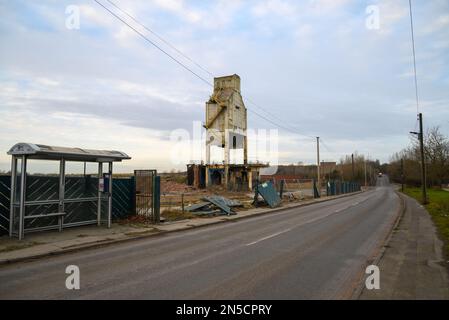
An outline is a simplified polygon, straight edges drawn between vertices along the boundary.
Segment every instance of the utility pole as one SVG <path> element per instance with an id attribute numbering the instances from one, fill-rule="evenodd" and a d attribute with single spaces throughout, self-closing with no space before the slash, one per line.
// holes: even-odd
<path id="1" fill-rule="evenodd" d="M 401 160 L 401 191 L 404 192 L 404 162 L 402 157 Z"/>
<path id="2" fill-rule="evenodd" d="M 319 141 L 319 137 L 316 137 L 317 141 L 317 181 L 319 191 L 321 187 L 320 180 L 320 156 Z"/>
<path id="3" fill-rule="evenodd" d="M 422 117 L 422 113 L 419 112 L 419 106 L 418 87 L 416 65 L 416 61 L 415 46 L 414 35 L 413 22 L 412 7 L 411 0 L 409 0 L 410 20 L 412 46 L 414 74 L 415 91 L 416 105 L 417 110 L 420 129 L 419 133 L 410 132 L 414 134 L 418 134 L 420 147 L 421 161 L 421 172 L 422 194 L 422 203 L 427 204 L 428 202 L 426 186 L 426 173 L 425 162 L 424 147 L 424 143 Z"/>
<path id="4" fill-rule="evenodd" d="M 352 169 L 352 181 L 354 181 L 354 154 L 351 154 Z"/>
<path id="5" fill-rule="evenodd" d="M 411 132 L 409 133 L 418 135 L 419 143 L 420 147 L 421 167 L 421 174 L 422 194 L 422 203 L 427 205 L 428 201 L 427 197 L 426 178 L 425 157 L 424 153 L 423 128 L 422 117 L 422 113 L 419 113 L 418 116 L 419 123 L 419 127 L 420 131 L 418 132 Z"/>
<path id="6" fill-rule="evenodd" d="M 364 173 L 365 185 L 365 189 L 367 186 L 367 161 L 365 158 L 364 165 Z"/>
<path id="7" fill-rule="evenodd" d="M 422 117 L 422 113 L 419 113 L 418 115 L 420 131 L 419 134 L 420 147 L 421 159 L 421 170 L 422 190 L 422 200 L 423 204 L 427 204 L 428 203 L 427 199 L 426 180 L 426 169 L 425 164 L 424 145 L 423 126 Z"/>

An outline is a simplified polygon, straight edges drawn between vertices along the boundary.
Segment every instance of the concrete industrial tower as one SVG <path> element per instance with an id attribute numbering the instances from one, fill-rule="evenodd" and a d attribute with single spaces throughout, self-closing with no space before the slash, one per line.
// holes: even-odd
<path id="1" fill-rule="evenodd" d="M 206 114 L 204 126 L 206 130 L 206 164 L 187 164 L 187 184 L 200 188 L 216 186 L 223 186 L 229 190 L 239 191 L 248 190 L 252 190 L 259 176 L 260 169 L 269 166 L 260 162 L 249 164 L 248 159 L 247 120 L 247 110 L 242 98 L 240 86 L 240 77 L 235 74 L 233 75 L 214 78 L 214 87 L 213 92 L 206 104 Z M 218 162 L 211 162 L 211 150 L 212 146 L 220 148 L 224 151 L 223 160 Z M 243 151 L 243 162 L 240 152 L 239 159 L 231 159 L 231 150 L 238 150 Z"/>
<path id="2" fill-rule="evenodd" d="M 206 128 L 206 164 L 211 165 L 211 146 L 217 146 L 224 149 L 224 181 L 226 186 L 229 176 L 230 154 L 230 149 L 243 149 L 243 164 L 247 165 L 247 110 L 244 104 L 240 88 L 240 77 L 235 74 L 233 75 L 214 78 L 214 91 L 206 105 L 206 119 L 204 127 Z"/>

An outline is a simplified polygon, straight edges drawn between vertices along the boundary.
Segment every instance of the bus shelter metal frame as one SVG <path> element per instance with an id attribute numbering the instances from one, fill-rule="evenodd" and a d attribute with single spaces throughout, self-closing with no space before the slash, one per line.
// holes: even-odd
<path id="1" fill-rule="evenodd" d="M 94 224 L 101 225 L 101 203 L 104 199 L 103 194 L 107 195 L 107 227 L 111 228 L 112 202 L 112 184 L 113 162 L 117 162 L 131 158 L 123 152 L 117 151 L 93 150 L 74 148 L 56 147 L 25 143 L 17 143 L 7 153 L 12 156 L 11 171 L 11 189 L 10 208 L 9 237 L 15 236 L 14 229 L 14 224 L 15 208 L 18 207 L 19 211 L 19 228 L 16 234 L 21 241 L 24 237 L 26 216 L 25 211 L 26 206 L 35 205 L 43 205 L 58 204 L 58 213 L 37 215 L 31 216 L 34 218 L 57 216 L 59 232 L 63 230 L 64 208 L 66 203 L 78 203 L 90 201 L 97 201 L 97 217 L 96 221 L 87 221 L 82 224 Z M 43 200 L 27 201 L 26 192 L 27 163 L 29 159 L 34 159 L 55 161 L 59 161 L 59 196 L 57 200 Z M 98 193 L 96 197 L 65 199 L 65 193 L 66 161 L 81 162 L 94 162 L 98 163 Z M 101 190 L 101 185 L 103 177 L 103 164 L 108 162 L 108 171 L 109 179 L 108 190 Z M 20 191 L 16 200 L 17 190 L 17 172 L 19 159 L 21 160 L 20 181 Z M 54 228 L 54 226 L 48 227 L 33 228 L 33 231 Z"/>

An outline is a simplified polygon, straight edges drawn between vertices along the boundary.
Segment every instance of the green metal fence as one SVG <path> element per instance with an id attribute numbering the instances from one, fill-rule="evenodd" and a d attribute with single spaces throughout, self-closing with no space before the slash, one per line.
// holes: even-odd
<path id="1" fill-rule="evenodd" d="M 39 205 L 39 200 L 44 199 L 58 199 L 58 177 L 48 176 L 37 176 L 29 175 L 27 178 L 27 201 L 35 201 L 37 204 L 26 208 L 26 215 L 36 214 L 36 212 L 43 214 L 57 210 L 53 204 L 48 205 Z M 113 185 L 112 210 L 112 218 L 116 220 L 124 218 L 135 213 L 134 203 L 135 204 L 134 176 L 127 178 L 113 178 Z M 81 199 L 97 196 L 98 178 L 94 176 L 77 177 L 70 176 L 66 178 L 66 197 L 72 199 Z M 95 201 L 67 203 L 65 210 L 67 214 L 64 220 L 65 224 L 75 224 L 83 221 L 96 220 L 97 204 Z M 7 234 L 9 230 L 10 204 L 10 191 L 11 179 L 9 175 L 2 175 L 0 178 L 0 235 Z M 27 223 L 27 228 L 41 227 L 43 225 L 54 225 L 57 221 L 50 217 L 36 220 L 30 219 Z"/>
<path id="2" fill-rule="evenodd" d="M 10 176 L 0 176 L 0 235 L 8 233 L 9 229 L 9 222 L 10 202 L 10 188 L 11 180 Z"/>
<path id="3" fill-rule="evenodd" d="M 326 182 L 326 191 L 328 196 L 335 195 L 350 193 L 354 192 L 361 191 L 361 186 L 360 184 L 355 182 L 341 181 L 335 181 L 334 180 Z"/>

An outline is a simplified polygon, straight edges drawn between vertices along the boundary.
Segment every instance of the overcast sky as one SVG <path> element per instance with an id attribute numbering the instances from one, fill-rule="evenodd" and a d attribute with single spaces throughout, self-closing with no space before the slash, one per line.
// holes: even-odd
<path id="1" fill-rule="evenodd" d="M 391 154 L 405 147 L 409 141 L 408 132 L 417 128 L 408 0 L 375 1 L 325 0 L 192 1 L 172 0 L 134 1 L 112 0 L 216 76 L 240 74 L 243 95 L 270 113 L 246 102 L 248 108 L 293 131 L 279 129 L 279 163 L 315 162 L 315 141 L 311 138 L 318 135 L 323 138 L 322 160 L 334 160 L 356 151 L 386 162 Z M 139 168 L 155 168 L 159 170 L 184 169 L 184 164 L 172 163 L 170 134 L 177 129 L 192 130 L 194 121 L 204 121 L 204 105 L 211 92 L 211 88 L 130 30 L 93 1 L 18 1 L 0 0 L 0 170 L 9 170 L 11 159 L 5 154 L 15 142 L 29 142 L 53 145 L 122 150 L 134 159 L 115 167 L 123 173 Z M 420 102 L 426 126 L 438 126 L 449 136 L 449 0 L 419 1 L 414 0 L 414 14 L 417 67 Z M 208 81 L 213 81 L 211 76 L 172 50 L 147 31 L 149 38 Z M 249 112 L 249 128 L 273 130 L 277 126 Z M 80 9 L 79 29 L 66 27 L 73 11 L 66 11 L 71 4 Z M 376 5 L 379 11 L 379 28 L 367 27 L 367 20 L 375 16 L 366 7 Z M 38 165 L 36 171 L 49 171 L 49 167 Z M 104 5 L 114 9 L 106 0 L 101 0 Z"/>

